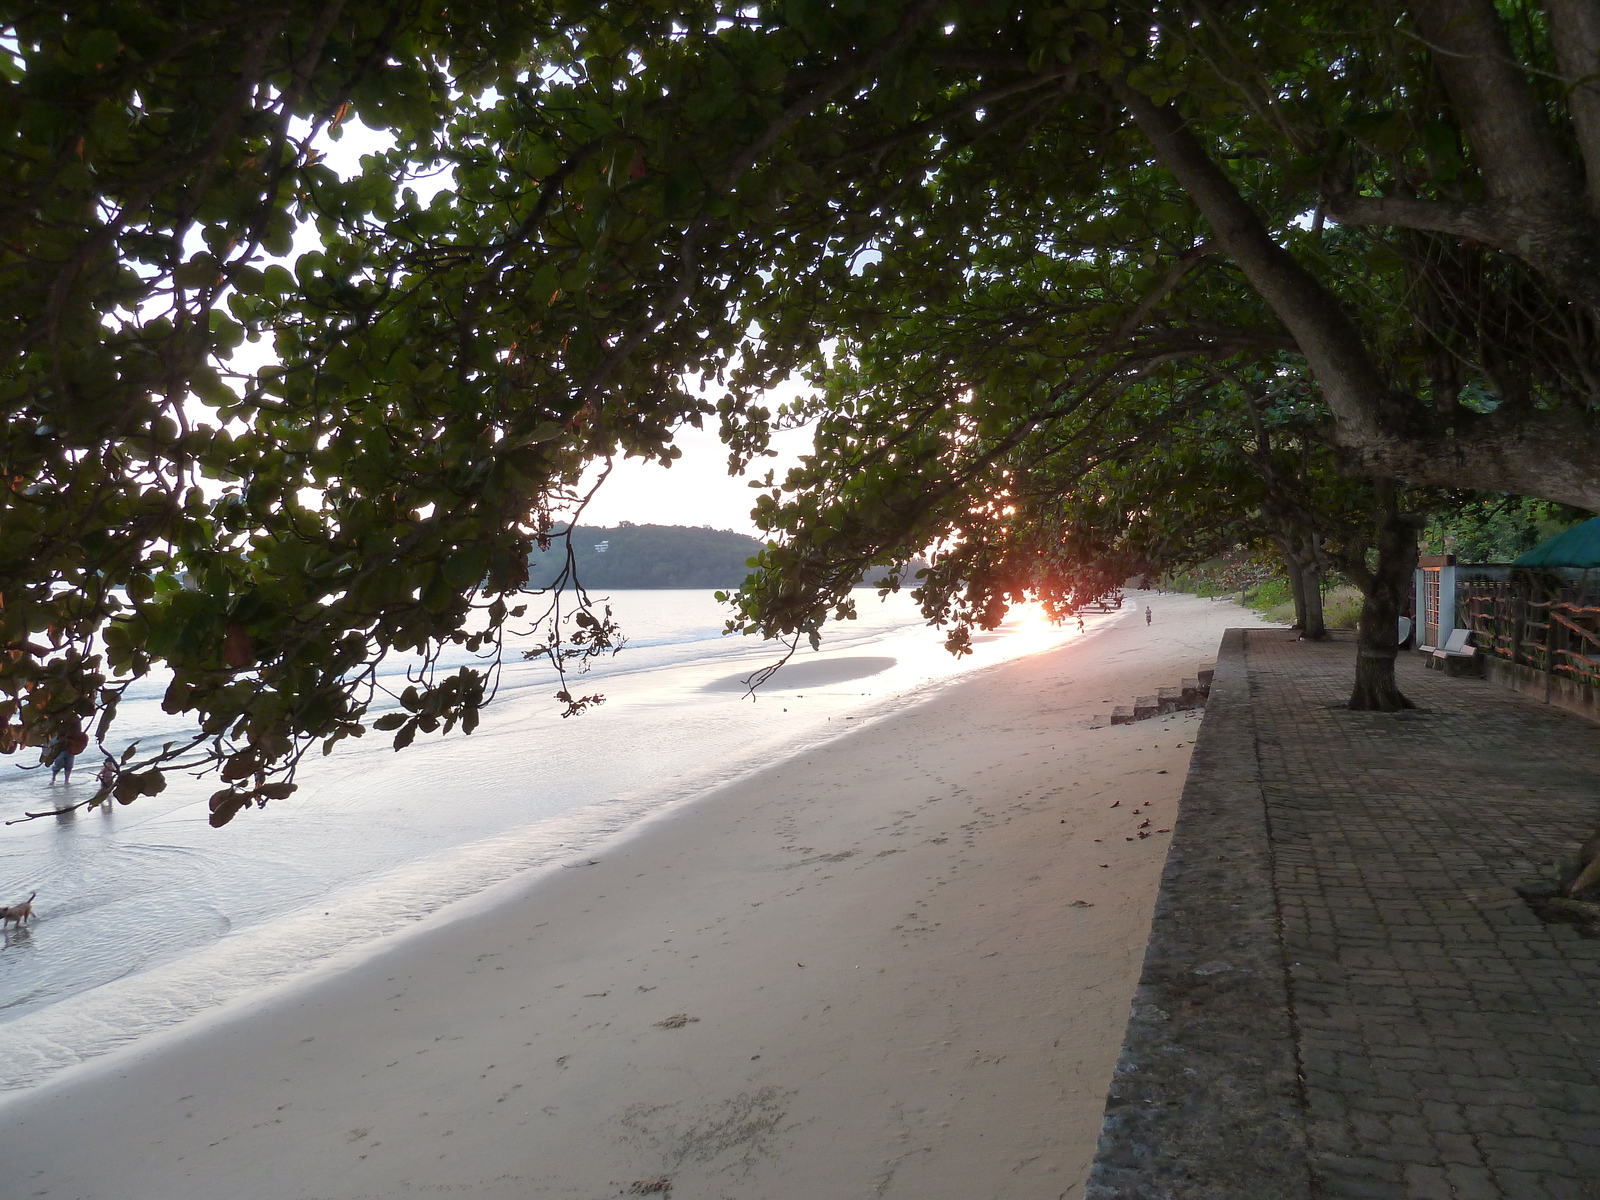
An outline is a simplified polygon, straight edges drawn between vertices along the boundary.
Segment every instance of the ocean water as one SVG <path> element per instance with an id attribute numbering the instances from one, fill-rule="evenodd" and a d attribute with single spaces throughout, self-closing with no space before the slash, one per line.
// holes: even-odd
<path id="1" fill-rule="evenodd" d="M 867 588 L 858 593 L 859 620 L 830 628 L 820 653 L 804 650 L 751 702 L 741 680 L 776 657 L 772 644 L 721 635 L 725 612 L 706 592 L 621 590 L 609 600 L 630 641 L 580 679 L 575 690 L 604 692 L 608 702 L 578 718 L 560 719 L 553 671 L 541 663 L 508 662 L 498 696 L 473 736 L 423 737 L 398 755 L 381 733 L 343 744 L 329 758 L 306 761 L 295 796 L 241 814 L 222 830 L 209 828 L 206 801 L 217 782 L 176 776 L 158 798 L 0 829 L 0 903 L 14 903 L 37 890 L 35 924 L 0 944 L 0 1090 L 32 1086 L 57 1071 L 312 971 L 366 952 L 439 910 L 531 872 L 582 863 L 585 851 L 666 809 L 918 701 L 975 669 L 1058 645 L 1079 635 L 1024 611 L 957 662 L 903 594 L 885 600 Z M 0 762 L 0 817 L 7 819 L 92 794 L 97 761 L 83 754 L 72 785 L 51 787 L 28 751 Z M 166 740 L 182 730 L 158 705 L 166 683 L 158 678 L 125 700 L 112 749 L 135 737 Z M 398 692 L 405 664 L 395 662 L 386 680 Z"/>

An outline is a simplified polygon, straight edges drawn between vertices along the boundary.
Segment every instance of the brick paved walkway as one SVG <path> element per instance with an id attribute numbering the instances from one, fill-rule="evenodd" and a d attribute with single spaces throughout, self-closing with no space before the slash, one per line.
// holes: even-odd
<path id="1" fill-rule="evenodd" d="M 1538 880 L 1600 822 L 1600 728 L 1489 683 L 1427 673 L 1412 655 L 1400 663 L 1402 686 L 1422 710 L 1390 715 L 1346 711 L 1354 646 L 1301 644 L 1276 631 L 1230 632 L 1212 701 L 1198 742 L 1088 1197 L 1499 1198 L 1600 1197 L 1600 942 L 1537 919 L 1513 889 Z"/>

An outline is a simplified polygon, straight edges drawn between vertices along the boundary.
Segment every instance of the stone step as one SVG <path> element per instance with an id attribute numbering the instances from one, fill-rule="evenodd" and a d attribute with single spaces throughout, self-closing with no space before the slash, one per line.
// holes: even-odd
<path id="1" fill-rule="evenodd" d="M 1178 687 L 1159 687 L 1157 696 L 1158 708 L 1161 713 L 1170 713 L 1179 711 L 1184 707 L 1182 689 Z"/>
<path id="2" fill-rule="evenodd" d="M 1158 698 L 1154 696 L 1145 696 L 1136 698 L 1133 713 L 1134 720 L 1143 720 L 1156 716 L 1160 712 Z"/>
<path id="3" fill-rule="evenodd" d="M 1214 679 L 1214 667 L 1207 667 L 1199 670 L 1197 676 L 1200 694 L 1208 697 Z"/>
<path id="4" fill-rule="evenodd" d="M 1189 708 L 1199 707 L 1203 702 L 1203 698 L 1198 680 L 1192 678 L 1183 680 L 1181 684 L 1181 691 L 1184 705 Z"/>
<path id="5" fill-rule="evenodd" d="M 1110 725 L 1118 725 L 1131 724 L 1135 720 L 1134 711 L 1130 706 L 1124 705 L 1114 707 L 1110 720 Z"/>

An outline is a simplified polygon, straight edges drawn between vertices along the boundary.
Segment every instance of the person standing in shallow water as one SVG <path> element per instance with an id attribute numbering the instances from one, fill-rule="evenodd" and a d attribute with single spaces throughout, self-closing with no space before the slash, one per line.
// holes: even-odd
<path id="1" fill-rule="evenodd" d="M 1152 612 L 1150 606 L 1147 605 L 1145 609 L 1145 615 L 1147 627 L 1152 623 Z"/>
<path id="2" fill-rule="evenodd" d="M 65 737 L 58 737 L 52 744 L 56 754 L 52 760 L 51 785 L 55 784 L 58 775 L 64 773 L 66 784 L 70 785 L 70 778 L 76 755 L 71 751 L 69 743 Z"/>

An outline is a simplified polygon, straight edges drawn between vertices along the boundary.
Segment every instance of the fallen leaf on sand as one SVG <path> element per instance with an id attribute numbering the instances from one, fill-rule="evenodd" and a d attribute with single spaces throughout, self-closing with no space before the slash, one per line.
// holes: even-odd
<path id="1" fill-rule="evenodd" d="M 1110 807 L 1115 808 L 1120 806 L 1120 800 L 1113 803 Z"/>
<path id="2" fill-rule="evenodd" d="M 675 1029 L 684 1027 L 689 1023 L 696 1023 L 700 1019 L 680 1012 L 655 1023 L 656 1027 L 667 1029 Z"/>
<path id="3" fill-rule="evenodd" d="M 1086 908 L 1095 906 L 1091 902 L 1087 902 L 1080 899 L 1071 902 L 1070 907 L 1081 908 Z"/>
<path id="4" fill-rule="evenodd" d="M 672 1187 L 670 1179 L 666 1177 L 662 1177 L 652 1180 L 642 1180 L 634 1181 L 628 1190 L 630 1194 L 640 1195 L 645 1194 L 663 1194 L 670 1191 Z"/>

